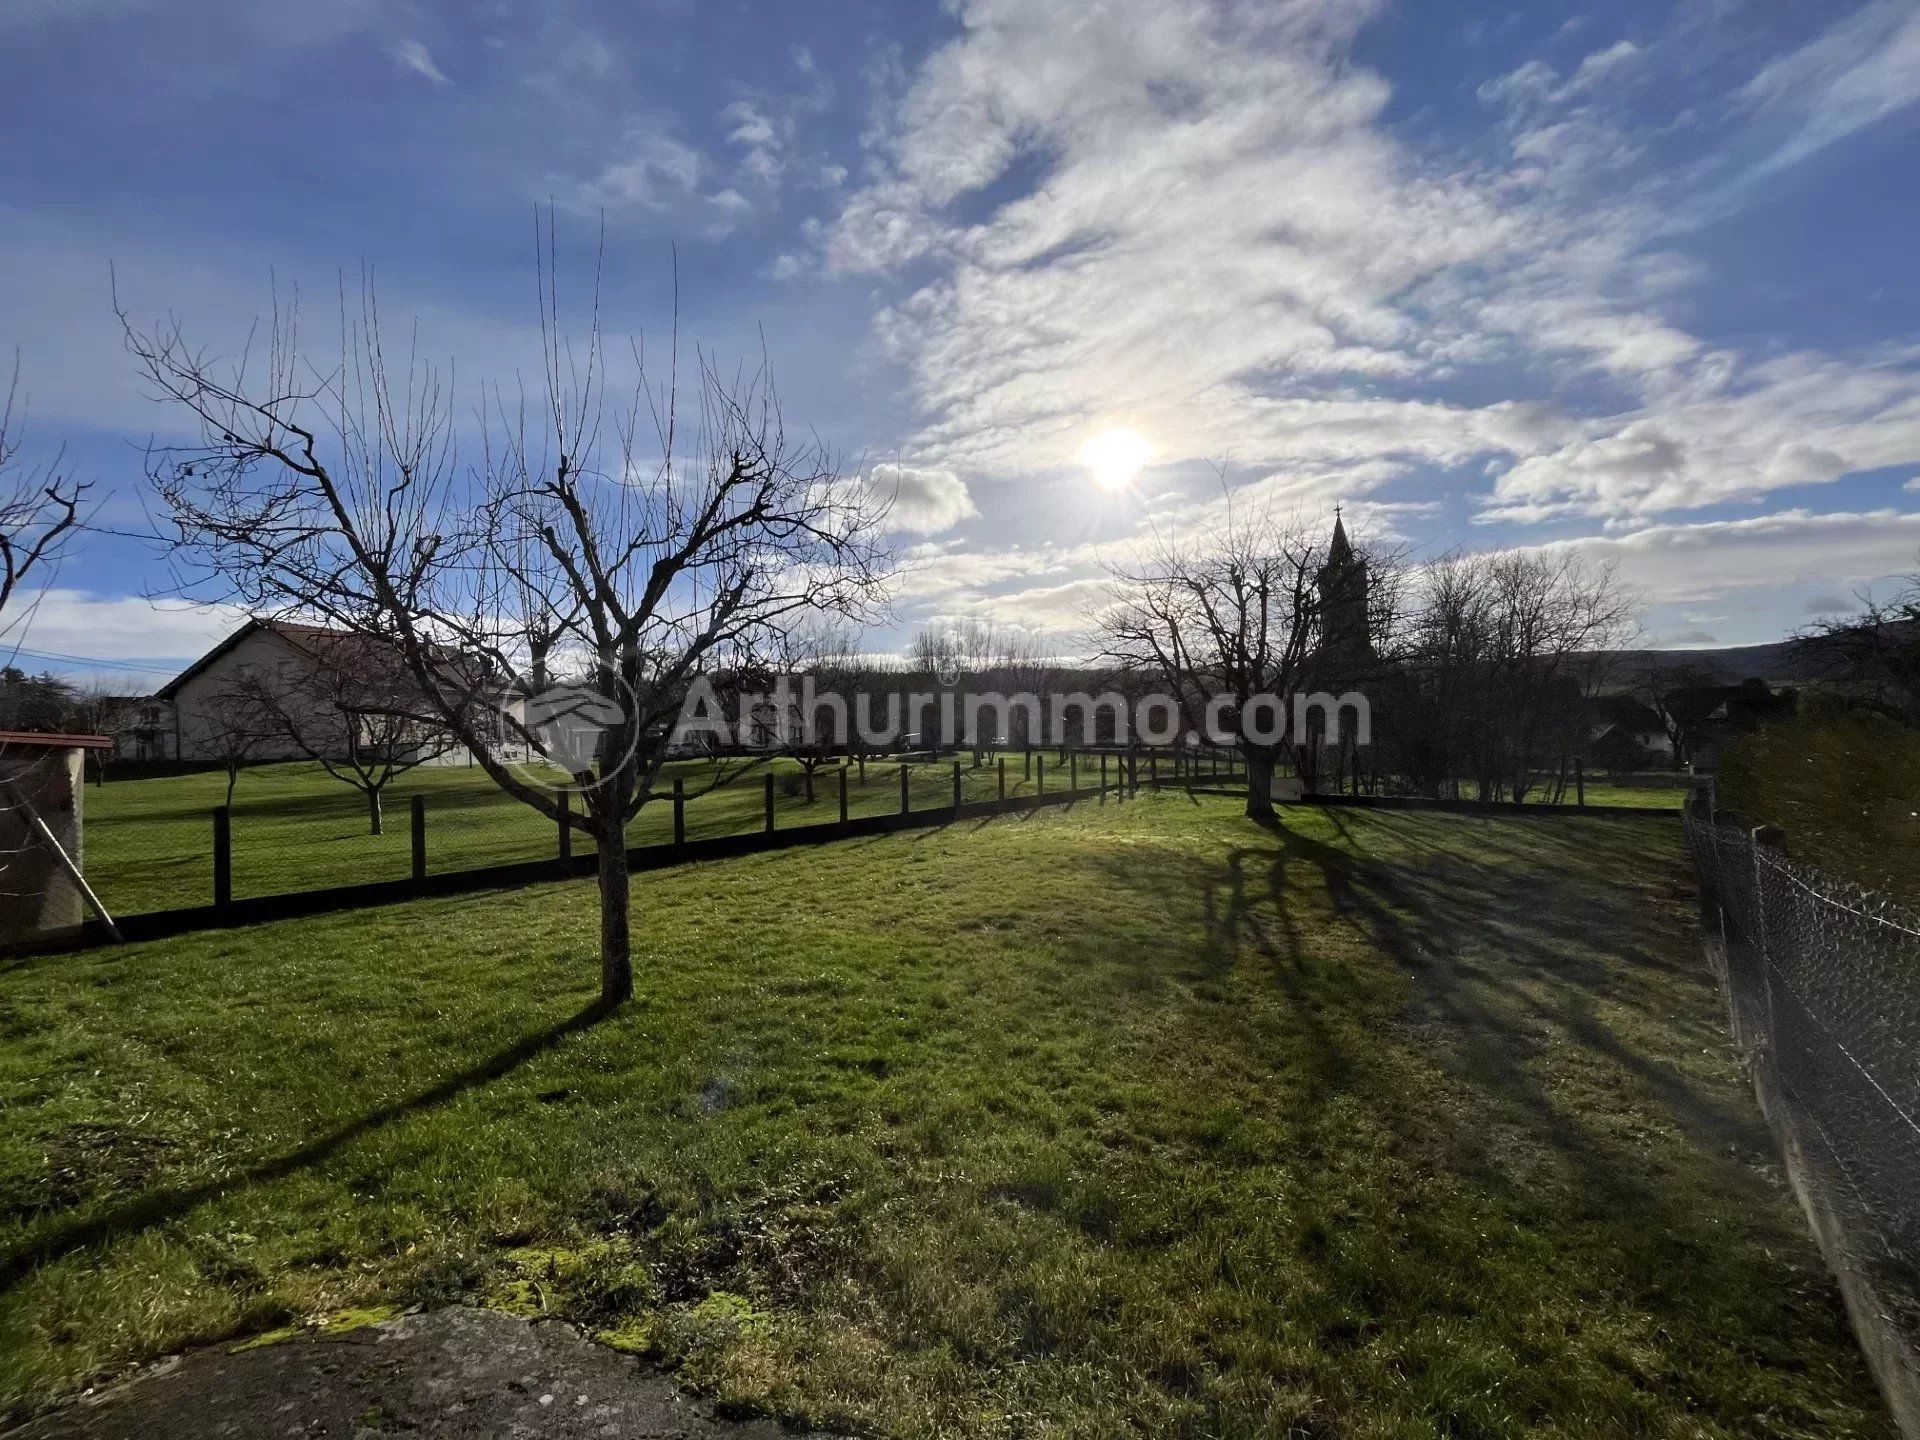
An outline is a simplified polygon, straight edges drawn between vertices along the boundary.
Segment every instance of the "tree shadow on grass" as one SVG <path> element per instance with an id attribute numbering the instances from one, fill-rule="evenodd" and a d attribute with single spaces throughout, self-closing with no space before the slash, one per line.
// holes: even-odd
<path id="1" fill-rule="evenodd" d="M 1283 881 L 1286 864 L 1303 861 L 1319 871 L 1335 911 L 1362 929 L 1414 982 L 1407 1017 L 1426 1034 L 1442 1033 L 1451 1040 L 1440 1060 L 1494 1104 L 1518 1108 L 1602 1189 L 1620 1183 L 1620 1169 L 1588 1134 L 1586 1126 L 1540 1087 L 1527 1062 L 1561 1035 L 1630 1077 L 1691 1139 L 1718 1147 L 1734 1137 L 1757 1138 L 1759 1122 L 1742 1095 L 1726 1099 L 1705 1094 L 1672 1066 L 1640 1049 L 1597 1012 L 1602 1003 L 1632 1004 L 1649 979 L 1668 979 L 1681 967 L 1635 934 L 1634 898 L 1593 879 L 1560 873 L 1551 862 L 1551 849 L 1565 838 L 1493 826 L 1473 840 L 1492 857 L 1481 860 L 1419 842 L 1406 826 L 1382 827 L 1397 846 L 1414 839 L 1418 865 L 1397 864 L 1370 856 L 1351 830 L 1337 826 L 1347 845 L 1330 845 L 1294 829 L 1275 829 L 1282 847 L 1272 874 L 1271 900 L 1282 910 L 1290 903 Z M 1582 834 L 1579 845 L 1613 850 L 1617 844 Z M 1706 984 L 1704 961 L 1687 983 Z"/>
<path id="2" fill-rule="evenodd" d="M 1672 1258 L 1740 1270 L 1743 1258 L 1699 1259 L 1716 1218 L 1693 1213 L 1636 1137 L 1671 1126 L 1693 1164 L 1721 1166 L 1730 1146 L 1753 1155 L 1768 1148 L 1758 1115 L 1740 1087 L 1700 1085 L 1670 1059 L 1688 1046 L 1675 1026 L 1674 985 L 1708 984 L 1705 970 L 1688 975 L 1656 928 L 1684 922 L 1680 914 L 1645 916 L 1641 890 L 1610 873 L 1645 836 L 1534 829 L 1542 822 L 1474 822 L 1459 831 L 1397 817 L 1328 815 L 1332 843 L 1284 820 L 1265 826 L 1274 843 L 1239 843 L 1222 853 L 1127 865 L 1125 879 L 1174 913 L 1198 910 L 1206 970 L 1219 977 L 1238 967 L 1285 992 L 1284 1019 L 1305 1052 L 1291 1074 L 1299 1092 L 1273 1098 L 1311 1129 L 1315 1112 L 1338 1093 L 1359 1096 L 1417 1148 L 1435 1144 L 1477 1189 L 1522 1213 L 1580 1223 L 1602 1220 L 1634 1258 L 1631 1284 L 1653 1291 L 1670 1279 Z M 1449 1081 L 1440 1107 L 1410 1102 L 1397 1052 L 1433 1067 Z M 1347 962 L 1336 935 L 1349 926 L 1407 982 L 1382 988 L 1379 971 Z M 1717 1286 L 1704 1279 L 1692 1292 L 1709 1305 Z M 1643 1013 L 1652 1034 L 1634 1034 Z"/>
<path id="3" fill-rule="evenodd" d="M 528 1035 L 412 1097 L 379 1108 L 284 1155 L 224 1179 L 148 1192 L 97 1216 L 67 1224 L 40 1238 L 32 1239 L 0 1259 L 0 1296 L 11 1290 L 38 1269 L 81 1250 L 136 1235 L 182 1217 L 202 1205 L 253 1186 L 275 1182 L 327 1160 L 357 1140 L 390 1123 L 436 1107 L 505 1076 L 574 1035 L 585 1032 L 615 1011 L 598 999 L 566 1019 Z"/>

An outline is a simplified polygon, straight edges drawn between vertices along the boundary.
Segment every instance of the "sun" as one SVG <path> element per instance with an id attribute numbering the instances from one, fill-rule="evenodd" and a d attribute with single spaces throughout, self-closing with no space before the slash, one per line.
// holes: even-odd
<path id="1" fill-rule="evenodd" d="M 1080 459 L 1090 470 L 1096 484 L 1110 494 L 1127 488 L 1152 456 L 1152 446 L 1144 436 L 1129 427 L 1110 428 L 1089 438 L 1082 448 Z"/>

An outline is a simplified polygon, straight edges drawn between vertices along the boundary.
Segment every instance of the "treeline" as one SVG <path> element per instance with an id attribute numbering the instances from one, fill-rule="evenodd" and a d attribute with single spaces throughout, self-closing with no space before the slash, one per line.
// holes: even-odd
<path id="1" fill-rule="evenodd" d="M 104 685 L 79 685 L 49 673 L 32 674 L 12 665 L 0 667 L 0 730 L 41 733 L 111 733 L 125 722 L 136 698 Z"/>

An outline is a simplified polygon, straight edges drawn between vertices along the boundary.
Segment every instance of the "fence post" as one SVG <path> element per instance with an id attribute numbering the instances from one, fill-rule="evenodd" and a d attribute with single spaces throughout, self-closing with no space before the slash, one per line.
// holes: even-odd
<path id="1" fill-rule="evenodd" d="M 957 815 L 962 805 L 963 789 L 963 781 L 962 762 L 956 759 L 953 763 L 953 807 Z"/>
<path id="2" fill-rule="evenodd" d="M 1023 780 L 1032 780 L 1032 773 L 1033 753 L 1030 744 L 1023 753 Z"/>
<path id="3" fill-rule="evenodd" d="M 562 789 L 558 795 L 558 805 L 559 811 L 557 853 L 563 869 L 567 867 L 572 855 L 572 832 L 569 819 L 570 805 L 570 793 Z"/>
<path id="4" fill-rule="evenodd" d="M 910 813 L 909 783 L 909 767 L 904 760 L 899 769 L 900 814 L 904 816 Z"/>
<path id="5" fill-rule="evenodd" d="M 867 783 L 866 762 L 866 756 L 863 751 L 858 757 L 860 784 L 863 789 Z"/>
<path id="6" fill-rule="evenodd" d="M 1069 754 L 1069 795 L 1077 795 L 1078 791 L 1077 764 L 1078 755 L 1077 749 Z"/>
<path id="7" fill-rule="evenodd" d="M 1005 755 L 998 756 L 997 773 L 998 800 L 1003 807 L 1006 800 L 1006 762 Z"/>
<path id="8" fill-rule="evenodd" d="M 1751 942 L 1759 952 L 1763 1002 L 1766 1008 L 1764 1034 L 1770 1038 L 1778 1035 L 1778 1022 L 1772 996 L 1771 979 L 1771 947 L 1769 943 L 1769 919 L 1766 908 L 1761 856 L 1763 850 L 1783 848 L 1786 832 L 1779 826 L 1764 824 L 1750 829 L 1750 848 L 1752 856 L 1755 912 Z"/>
<path id="9" fill-rule="evenodd" d="M 423 884 L 427 874 L 427 839 L 425 794 L 416 792 L 410 797 L 411 819 L 411 846 L 412 880 L 417 885 Z"/>
<path id="10" fill-rule="evenodd" d="M 231 807 L 223 805 L 213 809 L 213 901 L 215 906 L 224 909 L 232 903 Z"/>
<path id="11" fill-rule="evenodd" d="M 673 842 L 676 847 L 682 846 L 686 843 L 684 778 L 676 776 L 673 783 Z"/>
<path id="12" fill-rule="evenodd" d="M 1044 756 L 1032 757 L 1036 761 L 1033 773 L 1036 796 L 1044 795 L 1045 791 L 1044 780 Z"/>
<path id="13" fill-rule="evenodd" d="M 848 800 L 848 767 L 843 764 L 839 771 L 838 816 L 838 823 L 844 827 L 848 822 L 849 815 Z"/>
<path id="14" fill-rule="evenodd" d="M 1575 765 L 1576 795 L 1577 805 L 1583 808 L 1585 804 L 1584 791 L 1584 772 L 1582 762 L 1576 758 Z"/>
<path id="15" fill-rule="evenodd" d="M 775 829 L 775 776 L 769 771 L 764 777 L 764 832 L 771 835 Z"/>
<path id="16" fill-rule="evenodd" d="M 1160 783 L 1158 767 L 1158 759 L 1157 750 L 1149 755 L 1150 767 L 1149 783 L 1151 789 L 1158 791 Z"/>
<path id="17" fill-rule="evenodd" d="M 1127 798 L 1132 799 L 1137 799 L 1139 785 L 1138 780 L 1138 751 L 1129 751 L 1126 760 L 1126 780 Z"/>
<path id="18" fill-rule="evenodd" d="M 1107 799 L 1108 777 L 1108 756 L 1106 752 L 1102 752 L 1100 758 L 1099 799 L 1099 803 L 1104 805 Z"/>

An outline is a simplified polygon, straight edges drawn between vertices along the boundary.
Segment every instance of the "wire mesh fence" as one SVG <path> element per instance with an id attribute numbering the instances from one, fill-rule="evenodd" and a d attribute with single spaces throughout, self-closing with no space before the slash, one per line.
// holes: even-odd
<path id="1" fill-rule="evenodd" d="M 1687 844 L 1700 884 L 1708 954 L 1725 993 L 1735 1038 L 1752 1070 L 1756 1088 L 1834 1267 L 1848 1283 L 1856 1324 L 1897 1409 L 1920 1401 L 1920 1083 L 1920 916 L 1787 856 L 1775 831 L 1747 828 L 1725 812 L 1714 813 L 1704 793 L 1690 801 L 1685 816 Z"/>

